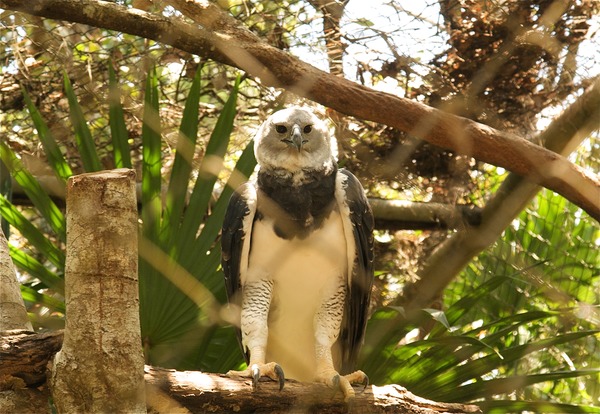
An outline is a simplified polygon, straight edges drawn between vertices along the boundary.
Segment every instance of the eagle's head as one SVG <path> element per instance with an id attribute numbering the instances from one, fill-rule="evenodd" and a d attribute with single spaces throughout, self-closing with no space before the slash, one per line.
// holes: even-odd
<path id="1" fill-rule="evenodd" d="M 302 107 L 291 107 L 274 113 L 261 125 L 255 137 L 254 149 L 256 158 L 261 168 L 272 169 L 283 169 L 292 173 L 309 170 L 332 170 L 335 163 L 336 155 L 336 143 L 332 140 L 326 124 L 310 110 Z"/>

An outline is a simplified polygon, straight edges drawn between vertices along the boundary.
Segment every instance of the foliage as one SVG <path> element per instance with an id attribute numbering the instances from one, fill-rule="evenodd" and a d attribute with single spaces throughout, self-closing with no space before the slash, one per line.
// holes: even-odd
<path id="1" fill-rule="evenodd" d="M 544 364 L 537 373 L 530 369 L 523 375 L 520 368 L 531 363 L 531 359 L 550 360 L 544 357 L 549 349 L 560 348 L 564 345 L 591 344 L 588 340 L 599 334 L 600 330 L 583 330 L 578 326 L 549 337 L 522 335 L 540 326 L 552 326 L 562 319 L 575 318 L 580 308 L 576 307 L 554 311 L 532 310 L 509 314 L 503 317 L 490 317 L 474 320 L 471 314 L 473 309 L 487 308 L 486 302 L 493 293 L 511 285 L 512 279 L 519 275 L 508 277 L 496 276 L 481 284 L 442 312 L 430 309 L 408 318 L 400 308 L 383 308 L 375 313 L 369 323 L 366 347 L 363 357 L 363 367 L 375 383 L 400 383 L 415 393 L 435 400 L 452 401 L 486 401 L 481 405 L 488 408 L 513 410 L 517 405 L 510 406 L 506 401 L 493 399 L 499 395 L 521 394 L 526 387 L 550 381 L 556 382 L 585 376 L 593 381 L 600 373 L 599 368 L 570 369 L 566 367 L 552 371 L 552 364 Z M 430 320 L 435 324 L 425 339 L 399 343 L 398 338 L 404 338 L 413 329 L 422 329 Z M 545 405 L 545 412 L 566 412 L 582 408 L 575 405 L 557 404 L 549 400 Z M 524 401 L 519 401 L 520 406 L 525 408 Z"/>
<path id="2" fill-rule="evenodd" d="M 201 71 L 193 80 L 181 122 L 178 148 L 163 204 L 162 198 L 163 184 L 161 173 L 161 135 L 156 71 L 152 70 L 147 79 L 142 135 L 143 149 L 142 169 L 140 262 L 139 266 L 141 323 L 147 362 L 159 365 L 222 371 L 241 362 L 241 352 L 222 353 L 218 350 L 225 345 L 232 350 L 238 345 L 233 330 L 215 325 L 214 310 L 206 309 L 216 304 L 213 295 L 224 301 L 223 277 L 218 273 L 219 247 L 216 241 L 227 203 L 237 179 L 224 187 L 214 204 L 211 198 L 228 144 L 234 122 L 239 79 L 223 108 L 208 143 L 195 185 L 189 194 L 190 201 L 185 209 L 188 188 L 193 179 L 191 161 L 196 147 Z M 0 202 L 2 216 L 27 239 L 43 258 L 55 266 L 56 271 L 50 271 L 31 255 L 16 249 L 10 251 L 17 266 L 35 278 L 22 286 L 24 299 L 64 313 L 64 306 L 55 296 L 64 294 L 63 278 L 65 254 L 2 196 Z M 65 219 L 60 211 L 7 145 L 2 144 L 2 158 L 21 187 L 25 189 L 32 202 L 63 242 L 65 237 Z M 92 136 L 72 88 L 69 78 L 65 76 L 64 84 L 83 165 L 87 171 L 97 171 L 101 166 Z M 131 168 L 125 122 L 120 102 L 115 93 L 118 89 L 115 76 L 111 73 L 110 125 L 113 132 L 112 145 L 118 166 Z M 55 174 L 65 185 L 71 171 L 51 133 L 26 93 L 27 104 Z M 236 171 L 246 177 L 254 170 L 255 162 L 250 144 L 236 164 Z M 191 286 L 211 293 L 194 302 L 199 295 L 182 289 L 191 285 L 181 278 L 199 282 Z M 172 267 L 164 266 L 164 261 L 177 263 L 183 271 L 173 276 Z M 162 255 L 163 262 L 153 261 L 152 255 Z"/>

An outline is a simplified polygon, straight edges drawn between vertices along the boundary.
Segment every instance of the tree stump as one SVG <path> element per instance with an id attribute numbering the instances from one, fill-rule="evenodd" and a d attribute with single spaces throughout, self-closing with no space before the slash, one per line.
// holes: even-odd
<path id="1" fill-rule="evenodd" d="M 67 190 L 67 232 L 65 277 L 66 319 L 63 347 L 54 358 L 50 383 L 54 402 L 59 412 L 146 412 L 144 388 L 143 357 L 140 332 L 139 311 L 137 237 L 138 216 L 135 187 L 135 172 L 126 168 L 74 176 L 69 179 Z"/>

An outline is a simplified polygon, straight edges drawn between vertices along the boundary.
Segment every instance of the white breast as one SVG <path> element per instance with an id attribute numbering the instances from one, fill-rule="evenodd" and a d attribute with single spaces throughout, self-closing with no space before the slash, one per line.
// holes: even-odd
<path id="1" fill-rule="evenodd" d="M 296 238 L 289 240 L 278 237 L 273 230 L 272 222 L 267 219 L 256 221 L 253 228 L 248 270 L 244 281 L 253 281 L 265 278 L 273 280 L 274 284 L 269 319 L 269 337 L 267 349 L 267 361 L 275 361 L 281 365 L 287 378 L 309 381 L 314 379 L 315 356 L 314 347 L 314 316 L 323 300 L 333 295 L 339 286 L 346 283 L 348 266 L 347 249 L 341 217 L 338 211 L 334 209 L 321 227 L 304 239 Z"/>

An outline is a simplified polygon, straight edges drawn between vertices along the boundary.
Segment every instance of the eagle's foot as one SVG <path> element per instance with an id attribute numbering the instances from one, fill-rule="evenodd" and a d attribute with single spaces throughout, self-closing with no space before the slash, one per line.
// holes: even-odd
<path id="1" fill-rule="evenodd" d="M 262 377 L 267 377 L 279 383 L 279 390 L 281 391 L 285 383 L 285 378 L 284 373 L 280 365 L 274 362 L 263 364 L 253 364 L 245 370 L 241 371 L 232 371 L 227 372 L 227 375 L 233 377 L 252 378 L 253 389 L 257 389 L 259 380 Z"/>
<path id="2" fill-rule="evenodd" d="M 361 391 L 363 393 L 369 383 L 368 376 L 363 372 L 359 370 L 347 375 L 341 375 L 333 369 L 322 373 L 317 377 L 316 381 L 325 384 L 336 391 L 339 390 L 343 393 L 345 402 L 355 398 L 355 392 L 352 386 L 354 384 L 361 384 L 363 387 Z"/>

